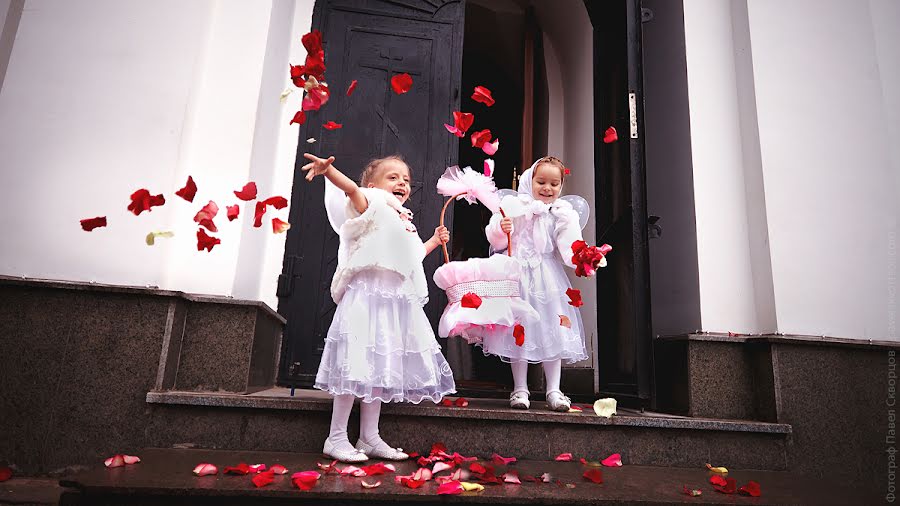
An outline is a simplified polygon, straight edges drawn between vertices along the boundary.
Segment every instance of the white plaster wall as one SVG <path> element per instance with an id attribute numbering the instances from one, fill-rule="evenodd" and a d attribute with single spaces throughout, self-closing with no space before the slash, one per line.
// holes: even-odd
<path id="1" fill-rule="evenodd" d="M 576 192 L 576 189 L 594 189 L 594 170 L 593 155 L 594 138 L 593 115 L 593 48 L 592 27 L 583 2 L 576 0 L 560 0 L 555 2 L 534 2 L 537 22 L 545 34 L 545 58 L 548 74 L 556 73 L 562 79 L 548 78 L 549 104 L 551 125 L 548 129 L 548 148 L 552 154 L 561 158 L 573 170 L 566 182 L 564 193 L 576 193 L 593 203 L 593 190 Z M 596 286 L 593 279 L 576 278 L 572 272 L 570 278 L 574 287 L 581 290 L 585 304 L 581 309 L 587 344 L 591 351 L 595 349 L 597 321 L 596 300 Z M 592 215 L 585 229 L 585 240 L 592 245 L 596 241 L 594 216 Z M 594 357 L 576 366 L 592 367 Z M 562 113 L 555 112 L 562 105 Z"/>
<path id="2" fill-rule="evenodd" d="M 251 228 L 253 205 L 243 206 L 241 219 L 231 223 L 224 219 L 225 205 L 237 202 L 231 191 L 255 179 L 263 198 L 276 194 L 290 197 L 297 128 L 287 125 L 301 99 L 296 93 L 281 105 L 278 94 L 288 85 L 287 61 L 300 62 L 306 54 L 298 38 L 309 30 L 314 0 L 278 0 L 250 3 L 235 0 L 120 2 L 109 0 L 62 2 L 27 0 L 20 22 L 0 98 L 0 185 L 7 189 L 0 220 L 6 238 L 0 246 L 0 274 L 138 285 L 263 300 L 275 308 L 275 281 L 280 270 L 284 236 L 271 234 L 271 216 L 286 218 L 288 209 L 268 214 L 262 229 Z M 210 253 L 197 251 L 193 214 L 211 198 L 221 206 L 218 235 L 223 241 Z M 127 212 L 128 195 L 141 186 L 166 195 L 167 205 L 136 217 Z M 173 194 L 191 174 L 200 188 L 192 205 Z M 81 231 L 78 219 L 106 214 L 110 226 L 88 233 Z M 148 248 L 143 237 L 151 230 L 174 230 L 177 236 Z"/>
<path id="3" fill-rule="evenodd" d="M 900 130 L 900 71 L 896 51 L 900 44 L 900 4 L 893 1 L 848 2 L 837 0 L 753 0 L 748 7 L 759 123 L 759 133 L 771 243 L 773 275 L 779 332 L 783 333 L 825 335 L 866 339 L 886 339 L 888 335 L 890 236 L 897 233 L 898 205 L 898 134 Z"/>

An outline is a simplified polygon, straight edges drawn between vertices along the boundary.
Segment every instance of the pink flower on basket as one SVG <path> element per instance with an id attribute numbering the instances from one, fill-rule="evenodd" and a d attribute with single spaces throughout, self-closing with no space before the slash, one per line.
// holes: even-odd
<path id="1" fill-rule="evenodd" d="M 453 166 L 446 169 L 445 173 L 440 177 L 437 183 L 437 189 L 438 193 L 447 197 L 465 198 L 469 204 L 479 201 L 495 214 L 499 209 L 499 198 L 496 193 L 497 189 L 493 179 L 468 167 L 461 169 L 457 166 Z"/>

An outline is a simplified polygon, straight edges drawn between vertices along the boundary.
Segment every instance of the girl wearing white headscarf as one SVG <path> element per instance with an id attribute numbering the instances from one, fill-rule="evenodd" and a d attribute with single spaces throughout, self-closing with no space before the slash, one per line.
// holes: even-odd
<path id="1" fill-rule="evenodd" d="M 586 359 L 583 325 L 578 309 L 570 304 L 566 291 L 571 287 L 563 266 L 572 267 L 572 242 L 582 239 L 579 214 L 569 200 L 559 198 L 567 171 L 561 161 L 552 157 L 542 157 L 521 175 L 518 194 L 505 196 L 500 205 L 508 218 L 495 213 L 486 228 L 486 234 L 494 252 L 507 249 L 507 236 L 503 229 L 511 227 L 512 256 L 517 259 L 522 267 L 520 290 L 523 298 L 534 307 L 541 318 L 520 322 L 525 331 L 524 343 L 518 345 L 511 329 L 486 334 L 481 344 L 485 353 L 498 356 L 511 365 L 515 388 L 509 398 L 512 408 L 527 409 L 530 405 L 527 378 L 528 363 L 542 363 L 547 381 L 546 397 L 549 409 L 556 411 L 568 411 L 572 402 L 560 390 L 561 362 L 573 363 Z M 587 212 L 586 207 L 578 210 L 583 214 Z"/>

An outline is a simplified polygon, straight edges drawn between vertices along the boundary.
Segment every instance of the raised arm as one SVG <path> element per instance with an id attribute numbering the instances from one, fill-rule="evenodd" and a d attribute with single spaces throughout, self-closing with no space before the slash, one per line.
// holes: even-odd
<path id="1" fill-rule="evenodd" d="M 364 194 L 356 183 L 333 166 L 334 156 L 323 159 L 309 153 L 304 153 L 304 157 L 311 162 L 302 167 L 302 170 L 307 172 L 305 179 L 311 182 L 317 175 L 323 175 L 327 178 L 337 187 L 347 195 L 356 210 L 361 214 L 365 212 L 368 207 L 368 202 Z"/>

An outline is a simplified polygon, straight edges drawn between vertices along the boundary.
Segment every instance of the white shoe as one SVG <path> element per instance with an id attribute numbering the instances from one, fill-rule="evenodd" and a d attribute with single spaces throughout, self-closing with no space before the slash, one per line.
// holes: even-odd
<path id="1" fill-rule="evenodd" d="M 368 460 L 368 456 L 364 453 L 356 449 L 340 449 L 332 442 L 330 438 L 327 438 L 324 444 L 323 451 L 323 455 L 345 463 L 356 463 Z M 346 446 L 350 446 L 349 440 Z"/>
<path id="2" fill-rule="evenodd" d="M 559 412 L 567 412 L 571 407 L 571 399 L 560 392 L 560 391 L 557 390 L 546 393 L 546 400 L 548 405 L 548 409 Z"/>
<path id="3" fill-rule="evenodd" d="M 379 440 L 375 445 L 371 445 L 360 439 L 357 441 L 356 450 L 365 453 L 368 457 L 399 461 L 405 460 L 409 458 L 409 455 L 403 452 L 401 448 L 392 448 L 385 442 L 379 438 Z"/>
<path id="4" fill-rule="evenodd" d="M 529 393 L 528 391 L 521 390 L 517 390 L 512 392 L 510 396 L 510 407 L 516 409 L 529 409 L 530 406 Z"/>

